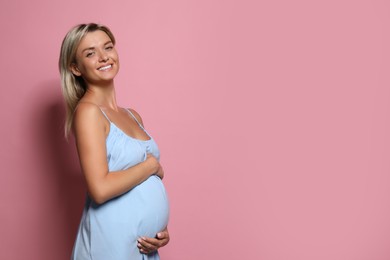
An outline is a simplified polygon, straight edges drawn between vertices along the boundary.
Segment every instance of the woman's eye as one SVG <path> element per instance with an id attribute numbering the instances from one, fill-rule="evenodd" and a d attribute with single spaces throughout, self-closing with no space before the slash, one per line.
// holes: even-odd
<path id="1" fill-rule="evenodd" d="M 93 52 L 88 52 L 86 55 L 86 57 L 91 57 L 93 54 Z"/>
<path id="2" fill-rule="evenodd" d="M 113 46 L 108 46 L 107 45 L 106 50 L 110 50 L 113 49 Z"/>

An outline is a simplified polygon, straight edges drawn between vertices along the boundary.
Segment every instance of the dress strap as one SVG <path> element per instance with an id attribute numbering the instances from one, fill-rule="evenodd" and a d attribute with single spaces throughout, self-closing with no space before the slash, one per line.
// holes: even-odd
<path id="1" fill-rule="evenodd" d="M 100 109 L 102 113 L 109 122 L 111 123 L 111 121 L 106 114 L 102 109 L 102 108 L 99 107 L 99 109 Z"/>
<path id="2" fill-rule="evenodd" d="M 132 113 L 130 109 L 126 108 L 126 109 L 128 112 L 130 114 L 140 127 L 142 129 L 145 131 L 146 131 L 142 125 L 137 119 L 133 113 Z"/>

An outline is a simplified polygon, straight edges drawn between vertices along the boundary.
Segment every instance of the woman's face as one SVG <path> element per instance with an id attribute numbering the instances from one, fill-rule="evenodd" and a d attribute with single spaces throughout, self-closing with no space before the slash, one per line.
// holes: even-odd
<path id="1" fill-rule="evenodd" d="M 99 85 L 99 83 L 106 83 L 112 81 L 116 75 L 119 69 L 119 61 L 117 52 L 113 43 L 107 34 L 100 30 L 88 33 L 84 36 L 79 45 L 76 52 L 76 64 L 72 64 L 71 67 L 72 73 L 77 76 L 82 76 L 87 85 Z"/>

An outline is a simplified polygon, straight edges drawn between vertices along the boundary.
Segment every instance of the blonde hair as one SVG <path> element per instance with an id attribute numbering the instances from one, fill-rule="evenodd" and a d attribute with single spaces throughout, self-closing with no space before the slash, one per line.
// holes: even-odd
<path id="1" fill-rule="evenodd" d="M 76 52 L 79 45 L 84 36 L 90 32 L 100 30 L 106 33 L 115 45 L 115 40 L 114 36 L 108 27 L 94 23 L 90 23 L 88 24 L 81 24 L 74 27 L 68 32 L 62 42 L 59 61 L 59 67 L 61 80 L 62 92 L 66 105 L 65 133 L 65 137 L 68 138 L 72 128 L 74 112 L 79 101 L 84 95 L 87 89 L 86 84 L 81 76 L 75 76 L 70 69 L 72 64 L 76 62 Z"/>

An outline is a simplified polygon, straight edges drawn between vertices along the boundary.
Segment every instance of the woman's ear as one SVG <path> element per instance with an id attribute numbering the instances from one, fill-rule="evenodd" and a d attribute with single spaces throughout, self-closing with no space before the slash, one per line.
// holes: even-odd
<path id="1" fill-rule="evenodd" d="M 70 69 L 72 73 L 76 76 L 81 76 L 81 73 L 77 66 L 77 64 L 73 63 L 70 65 Z"/>

